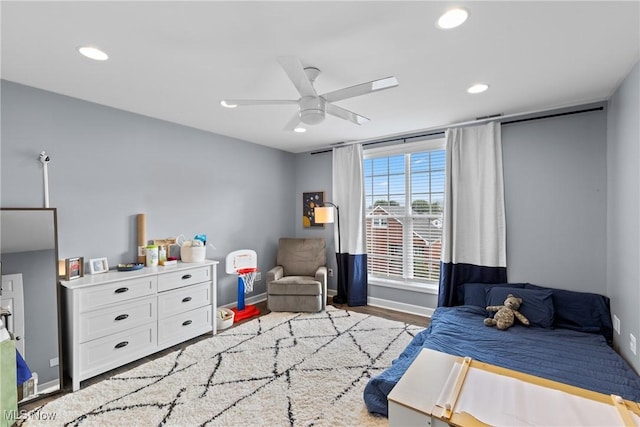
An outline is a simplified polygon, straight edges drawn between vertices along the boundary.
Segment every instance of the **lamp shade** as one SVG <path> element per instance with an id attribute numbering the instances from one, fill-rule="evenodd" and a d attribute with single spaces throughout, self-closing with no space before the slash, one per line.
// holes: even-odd
<path id="1" fill-rule="evenodd" d="M 334 211 L 332 207 L 315 207 L 314 210 L 315 223 L 321 224 L 328 223 L 334 223 Z"/>

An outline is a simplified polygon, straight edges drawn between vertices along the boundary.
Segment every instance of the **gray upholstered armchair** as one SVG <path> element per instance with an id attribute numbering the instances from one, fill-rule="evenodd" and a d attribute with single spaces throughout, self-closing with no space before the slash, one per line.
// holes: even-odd
<path id="1" fill-rule="evenodd" d="M 324 310 L 326 306 L 327 289 L 326 245 L 324 239 L 318 238 L 280 238 L 279 243 L 276 262 L 276 266 L 267 272 L 267 288 L 268 308 L 272 311 L 317 312 Z"/>

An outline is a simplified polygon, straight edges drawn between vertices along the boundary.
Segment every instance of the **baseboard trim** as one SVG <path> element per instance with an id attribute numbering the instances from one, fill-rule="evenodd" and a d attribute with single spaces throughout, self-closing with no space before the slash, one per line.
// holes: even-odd
<path id="1" fill-rule="evenodd" d="M 431 318 L 435 310 L 432 308 L 420 306 L 404 303 L 384 299 L 372 297 L 368 297 L 367 301 L 368 305 L 392 310 Z"/>
<path id="2" fill-rule="evenodd" d="M 403 303 L 385 299 L 373 297 L 367 297 L 367 304 L 373 306 L 392 310 L 400 312 L 422 316 L 430 318 L 434 312 L 435 309 L 426 307 Z M 328 289 L 328 295 L 333 296 L 337 294 L 337 291 L 332 289 Z"/>
<path id="3" fill-rule="evenodd" d="M 38 384 L 38 393 L 41 394 L 46 393 L 50 393 L 56 391 L 60 388 L 60 384 L 59 380 L 53 380 L 40 384 Z"/>
<path id="4" fill-rule="evenodd" d="M 267 300 L 267 296 L 266 292 L 260 294 L 245 298 L 245 304 L 254 304 L 265 301 Z M 231 303 L 219 306 L 217 307 L 226 308 L 233 308 L 237 306 L 237 301 Z"/>
<path id="5" fill-rule="evenodd" d="M 433 315 L 434 309 L 426 307 L 414 305 L 412 304 L 402 303 L 390 300 L 373 297 L 367 297 L 367 304 L 373 306 L 392 310 L 400 312 L 422 316 L 429 317 L 429 318 Z M 268 300 L 266 292 L 246 298 L 245 303 L 248 304 L 254 304 Z M 237 306 L 237 302 L 229 303 L 219 307 L 232 308 Z M 333 296 L 337 294 L 337 291 L 332 289 L 328 289 L 328 295 Z"/>

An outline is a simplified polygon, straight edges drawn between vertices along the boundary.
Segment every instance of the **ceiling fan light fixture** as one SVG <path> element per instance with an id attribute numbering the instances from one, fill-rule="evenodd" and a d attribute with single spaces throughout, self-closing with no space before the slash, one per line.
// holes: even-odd
<path id="1" fill-rule="evenodd" d="M 309 109 L 307 110 L 302 110 L 300 113 L 300 121 L 306 124 L 313 125 L 320 123 L 325 119 L 325 113 L 323 110 L 315 109 Z"/>
<path id="2" fill-rule="evenodd" d="M 323 98 L 315 96 L 304 96 L 299 100 L 300 110 L 300 121 L 306 124 L 313 125 L 320 123 L 325 119 L 326 102 Z"/>
<path id="3" fill-rule="evenodd" d="M 479 83 L 471 86 L 467 89 L 467 92 L 471 94 L 478 94 L 483 92 L 487 90 L 489 87 L 487 84 L 483 83 Z"/>
<path id="4" fill-rule="evenodd" d="M 468 9 L 460 8 L 454 8 L 450 9 L 440 16 L 436 23 L 436 26 L 441 29 L 450 29 L 455 28 L 463 24 L 467 19 L 469 15 Z"/>
<path id="5" fill-rule="evenodd" d="M 235 108 L 239 105 L 235 104 L 228 103 L 224 100 L 223 99 L 220 103 L 223 107 L 230 108 Z"/>
<path id="6" fill-rule="evenodd" d="M 398 79 L 392 76 L 336 90 L 319 95 L 313 85 L 320 72 L 319 68 L 311 67 L 304 67 L 299 59 L 294 56 L 285 56 L 276 58 L 301 96 L 298 100 L 269 100 L 231 99 L 221 101 L 221 105 L 228 108 L 233 108 L 237 106 L 294 104 L 298 106 L 298 110 L 283 129 L 289 132 L 295 130 L 299 132 L 307 131 L 299 125 L 315 125 L 324 121 L 327 114 L 359 125 L 371 120 L 332 103 L 399 86 Z"/>
<path id="7" fill-rule="evenodd" d="M 108 59 L 108 55 L 103 51 L 95 47 L 89 46 L 82 46 L 77 49 L 79 53 L 88 58 L 99 61 L 103 61 Z"/>

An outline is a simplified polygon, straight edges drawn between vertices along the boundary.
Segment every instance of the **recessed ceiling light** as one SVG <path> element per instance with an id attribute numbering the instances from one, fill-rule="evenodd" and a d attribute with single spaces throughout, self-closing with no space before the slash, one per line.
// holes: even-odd
<path id="1" fill-rule="evenodd" d="M 237 104 L 230 104 L 223 100 L 220 104 L 225 107 L 228 108 L 236 108 L 237 106 Z"/>
<path id="2" fill-rule="evenodd" d="M 303 133 L 307 131 L 307 129 L 303 127 L 297 126 L 299 127 L 294 128 L 294 132 L 301 133 Z"/>
<path id="3" fill-rule="evenodd" d="M 94 60 L 103 61 L 108 59 L 108 55 L 104 52 L 94 47 L 88 46 L 84 46 L 78 48 L 79 53 L 89 58 Z"/>
<path id="4" fill-rule="evenodd" d="M 467 92 L 471 94 L 476 94 L 481 93 L 487 90 L 489 87 L 488 85 L 483 83 L 478 83 L 480 84 L 475 84 L 471 86 L 467 89 Z"/>
<path id="5" fill-rule="evenodd" d="M 469 15 L 469 13 L 466 9 L 462 8 L 455 8 L 449 10 L 442 15 L 440 17 L 437 21 L 436 26 L 441 29 L 451 29 L 457 27 L 466 21 Z"/>

